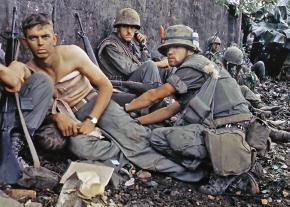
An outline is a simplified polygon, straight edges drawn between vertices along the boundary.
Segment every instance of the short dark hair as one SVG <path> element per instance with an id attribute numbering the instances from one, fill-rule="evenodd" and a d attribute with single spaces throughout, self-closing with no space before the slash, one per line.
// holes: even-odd
<path id="1" fill-rule="evenodd" d="M 31 28 L 35 26 L 36 25 L 44 25 L 51 24 L 52 26 L 52 22 L 48 14 L 44 13 L 38 13 L 36 14 L 32 14 L 26 18 L 22 21 L 22 30 L 25 36 L 26 36 L 26 31 Z"/>

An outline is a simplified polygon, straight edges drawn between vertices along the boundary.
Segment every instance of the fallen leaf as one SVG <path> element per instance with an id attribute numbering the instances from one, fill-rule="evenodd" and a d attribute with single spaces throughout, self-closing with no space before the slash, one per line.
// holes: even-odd
<path id="1" fill-rule="evenodd" d="M 268 200 L 266 199 L 261 199 L 262 206 L 263 205 L 267 205 L 268 204 Z"/>
<path id="2" fill-rule="evenodd" d="M 237 195 L 241 195 L 241 191 L 238 191 L 234 193 Z"/>
<path id="3" fill-rule="evenodd" d="M 206 196 L 209 198 L 207 199 L 214 200 L 215 200 L 215 197 L 211 195 Z"/>
<path id="4" fill-rule="evenodd" d="M 282 193 L 284 197 L 288 197 L 289 196 L 289 192 L 288 192 L 284 190 Z"/>

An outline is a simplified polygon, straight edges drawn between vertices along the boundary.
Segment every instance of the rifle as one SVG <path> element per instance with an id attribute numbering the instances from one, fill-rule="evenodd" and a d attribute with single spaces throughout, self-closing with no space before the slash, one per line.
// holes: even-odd
<path id="1" fill-rule="evenodd" d="M 152 85 L 138 82 L 132 81 L 113 80 L 110 80 L 113 86 L 116 87 L 122 87 L 122 86 L 127 88 L 136 94 L 141 94 L 149 90 L 155 88 Z"/>
<path id="2" fill-rule="evenodd" d="M 84 46 L 84 48 L 87 54 L 93 63 L 97 65 L 98 66 L 99 66 L 93 50 L 89 40 L 84 30 L 78 13 L 75 13 L 74 15 L 77 20 L 80 27 L 80 32 L 79 30 L 78 34 L 82 39 Z"/>
<path id="3" fill-rule="evenodd" d="M 18 46 L 19 42 L 17 38 L 16 39 L 16 34 L 17 34 L 15 30 L 16 30 L 16 7 L 13 7 L 12 27 L 11 28 L 10 37 L 7 38 L 7 43 L 6 47 L 5 60 L 6 65 L 8 65 L 15 59 L 15 55 L 16 55 L 14 51 L 16 51 L 16 49 Z"/>
<path id="4" fill-rule="evenodd" d="M 15 126 L 16 107 L 15 97 L 11 94 L 5 92 L 1 98 L 0 104 L 1 114 L 1 128 L 0 151 L 0 182 L 3 183 L 14 184 L 18 179 L 21 175 L 21 171 L 18 163 L 16 159 L 12 148 L 11 137 L 12 130 Z M 13 11 L 12 26 L 10 36 L 7 40 L 7 44 L 5 57 L 6 65 L 9 65 L 14 59 L 16 54 L 15 53 L 18 43 L 19 43 L 16 37 L 15 29 L 16 23 L 16 7 L 13 7 Z"/>

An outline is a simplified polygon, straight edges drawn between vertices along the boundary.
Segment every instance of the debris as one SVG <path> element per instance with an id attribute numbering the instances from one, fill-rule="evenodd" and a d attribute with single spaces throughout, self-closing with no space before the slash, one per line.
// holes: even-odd
<path id="1" fill-rule="evenodd" d="M 76 173 L 79 180 L 82 182 L 79 188 L 80 193 L 86 198 L 89 199 L 96 196 L 97 195 L 102 195 L 104 192 L 104 185 L 101 185 L 100 177 L 99 176 L 96 172 L 92 171 L 86 171 L 84 172 L 78 172 Z"/>
<path id="2" fill-rule="evenodd" d="M 262 206 L 263 205 L 268 205 L 268 200 L 266 199 L 261 199 Z"/>
<path id="3" fill-rule="evenodd" d="M 28 201 L 24 204 L 24 207 L 42 207 L 42 204 L 41 203 L 33 202 L 30 200 Z"/>
<path id="4" fill-rule="evenodd" d="M 23 205 L 17 201 L 11 198 L 7 195 L 5 194 L 1 191 L 0 191 L 1 193 L 0 198 L 0 202 L 1 206 L 6 207 L 23 207 Z"/>
<path id="5" fill-rule="evenodd" d="M 288 197 L 289 196 L 289 192 L 284 190 L 282 193 L 283 195 L 283 197 Z"/>
<path id="6" fill-rule="evenodd" d="M 207 199 L 214 200 L 215 200 L 216 197 L 211 195 L 206 196 L 209 198 Z"/>
<path id="7" fill-rule="evenodd" d="M 129 180 L 125 182 L 125 186 L 128 187 L 134 185 L 135 181 L 135 179 L 134 178 L 130 178 Z"/>
<path id="8" fill-rule="evenodd" d="M 141 170 L 137 172 L 137 177 L 144 182 L 147 182 L 151 177 L 151 173 L 147 171 L 143 170 Z"/>
<path id="9" fill-rule="evenodd" d="M 8 189 L 10 190 L 5 190 L 5 194 L 6 193 L 11 197 L 18 200 L 21 199 L 31 199 L 35 200 L 36 198 L 36 191 L 32 190 L 22 189 Z"/>

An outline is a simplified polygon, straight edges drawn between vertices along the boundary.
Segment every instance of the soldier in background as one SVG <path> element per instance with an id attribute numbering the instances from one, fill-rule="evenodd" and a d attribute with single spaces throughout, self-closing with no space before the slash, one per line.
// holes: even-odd
<path id="1" fill-rule="evenodd" d="M 153 62 L 146 44 L 147 42 L 146 36 L 142 34 L 139 30 L 141 27 L 139 14 L 133 9 L 129 8 L 125 8 L 118 11 L 117 10 L 116 19 L 114 23 L 115 31 L 102 41 L 98 47 L 98 60 L 102 70 L 109 79 L 114 80 L 114 79 L 144 83 L 149 89 L 158 87 L 162 84 L 162 80 L 160 76 L 158 68 L 164 68 L 168 67 L 168 63 L 166 59 L 158 62 Z M 167 71 L 164 70 L 163 73 Z"/>
<path id="2" fill-rule="evenodd" d="M 207 40 L 207 49 L 204 53 L 204 56 L 211 60 L 211 61 L 216 62 L 218 63 L 221 59 L 222 55 L 221 46 L 221 39 L 216 35 L 215 35 L 211 37 Z"/>
<path id="3" fill-rule="evenodd" d="M 249 57 L 249 56 L 251 53 L 252 48 L 254 39 L 255 38 L 249 37 L 248 36 L 246 44 L 244 57 L 243 68 L 246 68 L 243 70 L 253 71 L 257 76 L 262 83 L 265 79 L 266 70 L 264 62 L 262 61 L 251 60 Z"/>
<path id="4" fill-rule="evenodd" d="M 233 78 L 235 78 L 240 85 L 244 85 L 251 89 L 253 91 L 259 82 L 259 80 L 256 74 L 249 68 L 244 65 L 243 66 L 244 55 L 242 51 L 237 47 L 235 46 L 231 46 L 226 49 L 222 59 L 224 67 L 226 68 Z"/>
<path id="5" fill-rule="evenodd" d="M 233 46 L 232 47 L 228 47 L 225 51 L 222 62 L 224 67 L 239 83 L 243 84 L 245 84 L 240 86 L 243 95 L 247 101 L 249 101 L 250 105 L 254 107 L 254 108 L 258 108 L 262 110 L 268 110 L 275 109 L 278 107 L 267 106 L 261 101 L 260 97 L 253 92 L 247 85 L 252 86 L 250 85 L 254 85 L 254 81 L 258 79 L 257 78 L 254 74 L 255 79 L 243 79 L 243 76 L 240 76 L 241 64 L 242 66 L 243 58 L 243 54 L 241 50 L 237 47 Z M 269 137 L 274 141 L 281 142 L 286 142 L 290 140 L 290 133 L 282 130 L 278 130 L 273 128 L 271 128 Z"/>

